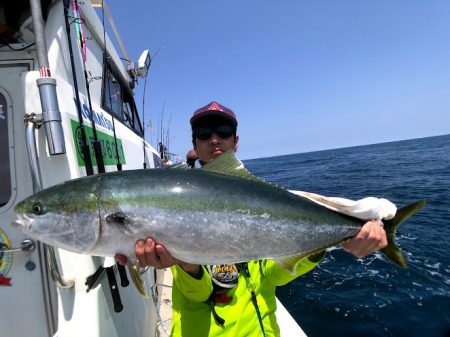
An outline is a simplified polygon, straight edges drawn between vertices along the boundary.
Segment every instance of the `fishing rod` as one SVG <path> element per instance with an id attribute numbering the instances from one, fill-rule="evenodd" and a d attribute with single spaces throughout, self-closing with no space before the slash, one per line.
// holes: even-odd
<path id="1" fill-rule="evenodd" d="M 161 122 L 160 129 L 161 127 L 160 134 L 160 142 L 162 145 L 161 158 L 163 158 L 164 150 L 164 135 L 163 130 L 164 112 L 166 102 L 165 101 L 161 112 Z"/>
<path id="2" fill-rule="evenodd" d="M 110 92 L 110 84 L 108 80 L 107 71 L 108 65 L 107 67 L 107 62 L 108 56 L 107 58 L 106 41 L 106 33 L 104 15 L 105 17 L 105 7 L 106 5 L 103 0 L 101 4 L 102 8 L 102 15 L 103 37 L 103 46 L 104 44 L 103 55 L 104 66 L 103 73 L 103 79 L 107 79 L 107 91 L 105 90 L 108 94 L 109 103 L 112 108 L 112 104 Z M 111 114 L 113 131 L 114 145 L 117 160 L 116 165 L 118 171 L 122 171 L 122 165 L 120 161 L 120 153 L 119 155 L 117 140 L 115 124 L 115 119 L 113 114 Z M 118 95 L 122 93 L 117 92 Z M 110 73 L 114 75 L 112 71 Z"/>
<path id="3" fill-rule="evenodd" d="M 123 306 L 119 290 L 117 283 L 113 265 L 106 267 L 100 264 L 94 273 L 86 278 L 86 284 L 88 291 L 94 287 L 99 281 L 101 276 L 106 272 L 107 278 L 115 312 L 120 312 L 123 310 Z M 107 54 L 106 45 L 106 35 L 104 17 L 104 1 L 102 0 L 101 4 L 102 8 L 103 41 L 104 45 L 103 54 L 103 71 L 102 78 L 107 87 L 104 91 L 104 94 L 109 96 L 110 108 L 112 105 L 110 91 L 110 84 L 108 74 Z M 117 170 L 121 172 L 122 168 L 119 155 L 116 136 L 114 119 L 113 113 L 111 113 L 113 131 L 117 162 Z M 121 281 L 121 285 L 125 287 L 129 285 L 129 283 L 126 272 L 123 266 L 116 262 L 115 264 L 119 273 Z"/>
<path id="4" fill-rule="evenodd" d="M 172 111 L 169 117 L 169 120 L 166 133 L 166 137 L 164 138 L 166 138 L 165 142 L 166 144 L 167 150 L 170 149 L 170 141 L 169 136 L 170 132 L 170 128 L 173 112 L 174 111 Z"/>
<path id="5" fill-rule="evenodd" d="M 159 131 L 159 136 L 158 134 L 157 138 L 159 141 L 159 147 L 160 157 L 162 160 L 164 155 L 164 151 L 163 136 L 164 138 L 163 131 L 163 127 L 164 111 L 166 103 L 166 101 L 164 101 L 163 106 L 161 112 Z"/>
<path id="6" fill-rule="evenodd" d="M 81 152 L 83 157 L 87 175 L 93 175 L 93 167 L 86 135 L 81 109 L 80 97 L 79 96 L 78 85 L 75 66 L 73 53 L 73 49 L 71 41 L 70 27 L 69 20 L 69 0 L 66 0 L 63 2 L 64 6 L 64 15 L 68 44 L 70 59 L 74 87 L 75 95 L 75 99 L 78 117 L 79 124 L 78 129 L 80 130 L 81 138 Z"/>
<path id="7" fill-rule="evenodd" d="M 78 39 L 80 46 L 82 50 L 82 60 L 88 101 L 90 118 L 92 125 L 93 135 L 94 139 L 92 141 L 95 156 L 98 170 L 98 173 L 105 173 L 105 168 L 102 151 L 101 144 L 98 138 L 96 126 L 96 123 L 93 117 L 93 111 L 92 107 L 90 91 L 89 80 L 86 68 L 86 62 L 87 58 L 85 38 L 83 23 L 84 21 L 81 17 L 78 7 L 77 1 L 73 0 L 73 10 L 75 18 L 75 26 L 77 31 Z"/>

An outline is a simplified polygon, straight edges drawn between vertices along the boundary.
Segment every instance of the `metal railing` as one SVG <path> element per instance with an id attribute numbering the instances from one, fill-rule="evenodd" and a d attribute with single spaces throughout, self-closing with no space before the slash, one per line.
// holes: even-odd
<path id="1" fill-rule="evenodd" d="M 34 114 L 27 114 L 24 119 L 26 130 L 26 143 L 32 179 L 33 185 L 33 193 L 39 192 L 42 188 L 42 181 L 36 146 L 35 135 L 35 129 L 37 125 L 38 129 L 43 123 L 42 116 Z M 75 283 L 73 280 L 64 280 L 59 269 L 54 248 L 55 247 L 44 244 L 45 253 L 52 278 L 57 287 L 64 289 L 72 288 Z"/>

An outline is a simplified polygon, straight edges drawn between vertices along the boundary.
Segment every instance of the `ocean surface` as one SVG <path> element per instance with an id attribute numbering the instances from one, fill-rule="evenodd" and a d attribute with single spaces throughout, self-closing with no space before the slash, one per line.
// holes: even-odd
<path id="1" fill-rule="evenodd" d="M 308 191 L 330 196 L 337 196 L 358 199 L 368 196 L 386 197 L 400 207 L 421 199 L 427 199 L 428 203 L 420 212 L 399 226 L 396 241 L 405 254 L 410 267 L 405 270 L 393 264 L 378 253 L 359 259 L 337 247 L 330 250 L 321 264 L 309 273 L 278 289 L 277 295 L 309 337 L 332 336 L 406 336 L 413 337 L 450 336 L 450 135 L 442 136 L 331 150 L 257 159 L 244 161 L 246 168 L 257 176 L 291 189 Z"/>

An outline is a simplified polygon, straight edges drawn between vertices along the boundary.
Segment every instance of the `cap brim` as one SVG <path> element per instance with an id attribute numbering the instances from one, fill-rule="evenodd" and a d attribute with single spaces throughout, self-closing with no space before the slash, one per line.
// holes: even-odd
<path id="1" fill-rule="evenodd" d="M 212 111 L 205 111 L 196 115 L 191 118 L 190 123 L 192 125 L 205 118 L 210 117 L 220 117 L 232 123 L 233 127 L 234 125 L 236 128 L 238 123 L 236 119 L 224 112 L 211 110 Z"/>

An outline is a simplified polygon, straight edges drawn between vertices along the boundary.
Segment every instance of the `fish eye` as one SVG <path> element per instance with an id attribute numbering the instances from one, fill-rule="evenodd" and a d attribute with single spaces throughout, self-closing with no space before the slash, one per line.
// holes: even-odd
<path id="1" fill-rule="evenodd" d="M 33 204 L 32 209 L 34 213 L 34 214 L 39 215 L 45 214 L 46 211 L 44 206 L 39 202 L 37 202 Z"/>

